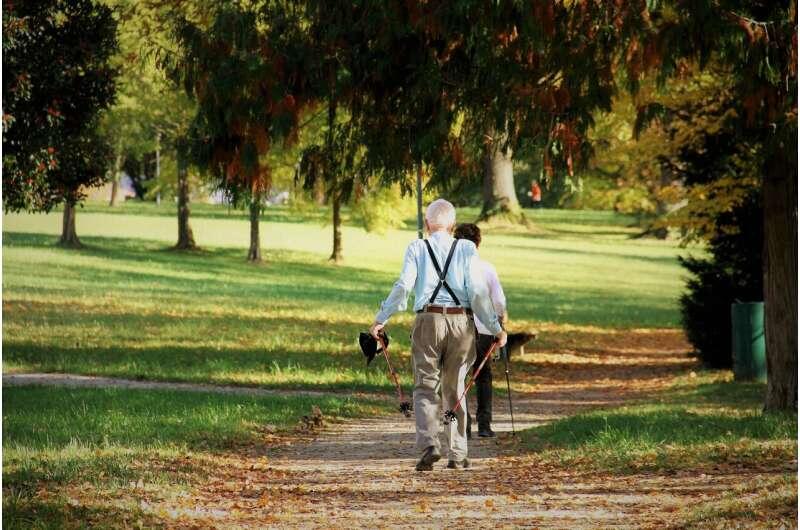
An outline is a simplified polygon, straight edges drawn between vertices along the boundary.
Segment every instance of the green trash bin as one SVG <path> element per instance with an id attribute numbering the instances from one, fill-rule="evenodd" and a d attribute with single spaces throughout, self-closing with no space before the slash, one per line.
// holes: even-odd
<path id="1" fill-rule="evenodd" d="M 733 303 L 731 307 L 732 329 L 732 342 L 733 368 L 735 380 L 754 380 L 766 382 L 767 378 L 765 348 L 764 325 L 764 302 L 753 302 L 751 303 Z"/>

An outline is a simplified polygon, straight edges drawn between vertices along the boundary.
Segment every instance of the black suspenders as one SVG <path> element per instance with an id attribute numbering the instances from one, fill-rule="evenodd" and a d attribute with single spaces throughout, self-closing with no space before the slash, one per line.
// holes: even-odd
<path id="1" fill-rule="evenodd" d="M 424 240 L 435 269 L 439 277 L 439 282 L 432 294 L 428 303 L 433 304 L 441 288 L 444 287 L 457 306 L 462 305 L 457 297 L 445 280 L 458 240 L 454 240 L 445 262 L 443 271 L 439 266 L 432 248 L 428 240 Z"/>

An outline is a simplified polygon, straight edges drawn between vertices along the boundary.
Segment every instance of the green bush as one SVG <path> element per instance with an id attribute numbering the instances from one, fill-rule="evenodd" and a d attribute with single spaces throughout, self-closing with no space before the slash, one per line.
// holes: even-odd
<path id="1" fill-rule="evenodd" d="M 698 356 L 707 366 L 715 368 L 730 368 L 732 364 L 731 341 L 731 304 L 735 302 L 753 302 L 763 300 L 763 284 L 761 251 L 763 242 L 762 225 L 762 209 L 758 195 L 754 194 L 742 205 L 732 211 L 722 215 L 719 225 L 729 228 L 714 235 L 709 242 L 710 259 L 679 258 L 680 263 L 690 274 L 687 284 L 687 292 L 680 297 L 680 304 L 683 327 Z"/>

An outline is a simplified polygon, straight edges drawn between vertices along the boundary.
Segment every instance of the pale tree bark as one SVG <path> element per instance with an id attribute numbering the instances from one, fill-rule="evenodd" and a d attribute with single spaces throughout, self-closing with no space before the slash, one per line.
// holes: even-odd
<path id="1" fill-rule="evenodd" d="M 343 257 L 341 233 L 341 212 L 342 192 L 338 182 L 339 176 L 336 172 L 336 162 L 334 152 L 334 138 L 337 103 L 334 96 L 335 88 L 334 82 L 336 74 L 332 73 L 330 77 L 331 81 L 331 86 L 328 101 L 328 128 L 326 142 L 328 160 L 325 167 L 325 179 L 331 191 L 330 196 L 332 204 L 333 246 L 329 260 L 335 263 L 341 262 Z"/>
<path id="2" fill-rule="evenodd" d="M 262 259 L 261 250 L 259 229 L 259 225 L 261 206 L 261 194 L 255 192 L 250 204 L 250 245 L 248 253 L 248 261 L 255 262 L 261 262 Z"/>
<path id="3" fill-rule="evenodd" d="M 503 149 L 504 138 L 500 135 L 492 134 L 494 141 L 487 146 L 484 158 L 483 204 L 479 220 L 484 221 L 496 218 L 501 218 L 516 223 L 525 223 L 525 219 L 517 198 L 514 182 L 512 152 L 510 148 Z"/>
<path id="4" fill-rule="evenodd" d="M 325 205 L 327 197 L 326 196 L 325 183 L 321 180 L 317 180 L 314 184 L 313 192 L 314 202 L 319 206 Z"/>
<path id="5" fill-rule="evenodd" d="M 112 181 L 111 195 L 109 203 L 109 206 L 113 207 L 116 206 L 117 198 L 119 190 L 120 179 L 120 175 L 122 163 L 123 156 L 121 150 L 118 150 L 114 165 Z"/>
<path id="6" fill-rule="evenodd" d="M 67 199 L 64 204 L 64 211 L 62 221 L 62 233 L 58 245 L 69 248 L 82 248 L 83 246 L 77 235 L 75 223 L 76 207 L 75 200 Z"/>
<path id="7" fill-rule="evenodd" d="M 177 190 L 178 207 L 177 211 L 178 227 L 178 241 L 174 248 L 177 250 L 194 250 L 197 248 L 189 221 L 190 212 L 189 201 L 188 164 L 186 149 L 184 143 L 179 143 L 176 150 L 178 183 Z"/>
<path id="8" fill-rule="evenodd" d="M 333 249 L 329 260 L 339 264 L 343 259 L 341 230 L 341 194 L 335 191 L 331 196 L 333 213 Z"/>
<path id="9" fill-rule="evenodd" d="M 763 185 L 764 215 L 764 276 L 765 336 L 768 380 L 765 410 L 797 410 L 798 389 L 797 364 L 798 344 L 797 337 L 798 314 L 797 297 L 798 281 L 797 182 L 796 149 L 785 147 L 770 157 L 767 163 Z"/>

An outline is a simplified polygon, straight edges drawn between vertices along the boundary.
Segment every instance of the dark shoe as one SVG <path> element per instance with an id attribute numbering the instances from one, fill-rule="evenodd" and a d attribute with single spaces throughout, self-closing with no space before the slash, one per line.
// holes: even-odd
<path id="1" fill-rule="evenodd" d="M 438 449 L 434 446 L 429 446 L 423 453 L 415 468 L 418 471 L 432 471 L 434 463 L 441 459 L 441 455 Z"/>
<path id="2" fill-rule="evenodd" d="M 491 428 L 487 426 L 479 429 L 478 434 L 479 437 L 486 438 L 491 438 L 496 436 L 495 432 L 491 430 Z"/>
<path id="3" fill-rule="evenodd" d="M 449 460 L 447 466 L 448 469 L 456 469 L 461 466 L 463 469 L 468 469 L 470 466 L 470 462 L 468 458 L 464 458 L 462 461 Z"/>

